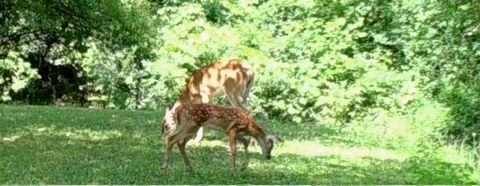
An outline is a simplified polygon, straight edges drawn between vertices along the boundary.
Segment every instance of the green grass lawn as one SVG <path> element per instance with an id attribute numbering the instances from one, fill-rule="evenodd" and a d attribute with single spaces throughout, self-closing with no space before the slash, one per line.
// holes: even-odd
<path id="1" fill-rule="evenodd" d="M 269 130 L 283 137 L 286 142 L 274 148 L 272 160 L 265 160 L 261 155 L 258 147 L 254 147 L 249 168 L 236 176 L 232 176 L 225 135 L 216 134 L 209 132 L 201 145 L 188 144 L 187 151 L 195 172 L 191 175 L 186 173 L 178 149 L 174 149 L 168 175 L 161 175 L 161 165 L 163 160 L 164 144 L 160 137 L 160 120 L 163 114 L 159 112 L 102 110 L 77 108 L 63 108 L 40 106 L 18 106 L 0 105 L 0 184 L 414 184 L 441 184 L 472 183 L 469 177 L 472 171 L 463 164 L 441 160 L 424 161 L 414 157 L 406 150 L 396 150 L 373 147 L 364 147 L 345 137 L 328 128 L 303 127 L 290 123 L 267 121 Z M 243 149 L 240 149 L 238 162 L 244 159 Z"/>

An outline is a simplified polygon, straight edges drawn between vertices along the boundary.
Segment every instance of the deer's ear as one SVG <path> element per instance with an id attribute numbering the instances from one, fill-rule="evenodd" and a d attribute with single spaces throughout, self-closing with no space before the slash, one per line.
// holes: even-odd
<path id="1" fill-rule="evenodd" d="M 165 108 L 165 113 L 167 113 L 171 111 L 172 107 L 170 104 L 166 106 L 168 107 Z"/>
<path id="2" fill-rule="evenodd" d="M 283 142 L 283 141 L 280 137 L 273 135 L 269 135 L 268 134 L 267 139 L 270 139 L 274 141 L 275 142 Z"/>

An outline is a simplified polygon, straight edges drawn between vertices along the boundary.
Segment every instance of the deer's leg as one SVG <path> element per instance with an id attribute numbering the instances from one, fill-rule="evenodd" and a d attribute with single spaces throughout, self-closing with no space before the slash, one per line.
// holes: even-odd
<path id="1" fill-rule="evenodd" d="M 202 140 L 204 132 L 204 128 L 202 127 L 200 127 L 196 134 L 194 141 L 194 142 L 198 144 Z"/>
<path id="2" fill-rule="evenodd" d="M 188 172 L 191 173 L 192 173 L 192 166 L 188 158 L 187 157 L 185 149 L 186 145 L 188 141 L 189 139 L 190 141 L 191 136 L 188 136 L 190 137 L 186 137 L 183 141 L 177 143 L 177 144 L 179 148 L 179 150 L 181 154 L 185 164 Z"/>
<path id="3" fill-rule="evenodd" d="M 229 138 L 230 152 L 232 160 L 232 168 L 233 174 L 236 174 L 236 142 L 236 131 L 237 130 L 233 129 L 229 131 Z"/>
<path id="4" fill-rule="evenodd" d="M 248 92 L 246 96 L 245 93 L 242 97 L 242 105 L 245 111 L 248 111 Z"/>
<path id="5" fill-rule="evenodd" d="M 244 106 L 244 107 L 248 109 L 248 99 L 252 85 L 253 85 L 253 76 L 252 79 L 249 81 L 248 82 L 244 91 L 242 95 L 242 103 Z"/>
<path id="6" fill-rule="evenodd" d="M 249 112 L 248 110 L 248 106 L 246 104 L 245 99 L 248 99 L 243 97 L 244 95 L 239 92 L 238 92 L 234 95 L 234 99 L 235 98 L 237 103 L 244 111 Z M 242 98 L 242 101 L 240 101 L 240 98 Z"/>
<path id="7" fill-rule="evenodd" d="M 245 106 L 243 105 L 242 104 L 239 99 L 240 96 L 238 94 L 228 93 L 227 92 L 227 97 L 228 97 L 230 102 L 235 106 L 239 107 L 246 111 L 247 111 Z"/>
<path id="8" fill-rule="evenodd" d="M 245 160 L 241 168 L 241 171 L 243 171 L 248 167 L 249 161 L 248 148 L 250 141 L 245 138 L 241 136 L 238 136 L 237 139 L 238 141 L 242 142 L 244 146 L 245 156 Z"/>

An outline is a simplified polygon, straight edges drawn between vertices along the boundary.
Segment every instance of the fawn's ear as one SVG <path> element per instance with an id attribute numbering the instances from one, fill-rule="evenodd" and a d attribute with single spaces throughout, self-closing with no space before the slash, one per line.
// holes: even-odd
<path id="1" fill-rule="evenodd" d="M 168 119 L 172 117 L 173 117 L 173 110 L 171 105 L 168 105 L 165 109 L 165 117 Z"/>
<path id="2" fill-rule="evenodd" d="M 279 137 L 275 135 L 269 135 L 268 134 L 267 139 L 269 139 L 275 142 L 280 142 L 280 143 L 284 141 Z"/>
<path id="3" fill-rule="evenodd" d="M 172 107 L 172 105 L 170 104 L 168 104 L 165 111 L 166 113 L 171 111 Z"/>

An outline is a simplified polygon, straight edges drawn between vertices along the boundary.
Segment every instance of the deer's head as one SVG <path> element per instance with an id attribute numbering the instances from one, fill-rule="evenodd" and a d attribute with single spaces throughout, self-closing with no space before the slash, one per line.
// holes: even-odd
<path id="1" fill-rule="evenodd" d="M 265 158 L 267 159 L 271 159 L 271 153 L 274 146 L 274 143 L 283 142 L 283 140 L 277 136 L 269 134 L 266 135 L 262 137 L 256 137 L 256 139 L 258 143 L 262 150 L 262 152 Z"/>

